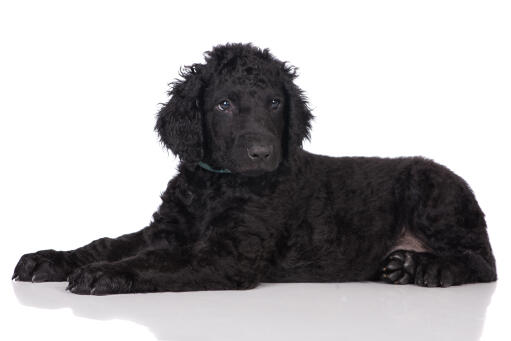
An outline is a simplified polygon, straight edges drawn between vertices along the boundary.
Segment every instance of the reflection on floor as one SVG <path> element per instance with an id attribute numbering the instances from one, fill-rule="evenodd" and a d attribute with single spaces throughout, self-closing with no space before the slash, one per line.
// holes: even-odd
<path id="1" fill-rule="evenodd" d="M 224 291 L 119 295 L 98 297 L 74 295 L 64 290 L 66 283 L 52 283 L 36 284 L 15 282 L 12 287 L 20 303 L 27 306 L 49 309 L 68 307 L 78 316 L 93 319 L 122 319 L 136 322 L 149 328 L 158 339 L 187 339 L 202 338 L 220 340 L 375 340 L 383 341 L 407 338 L 415 340 L 478 340 L 484 323 L 485 313 L 495 289 L 496 283 L 469 285 L 459 287 L 427 289 L 410 285 L 402 286 L 373 283 L 285 284 L 264 284 L 255 289 L 246 291 Z"/>

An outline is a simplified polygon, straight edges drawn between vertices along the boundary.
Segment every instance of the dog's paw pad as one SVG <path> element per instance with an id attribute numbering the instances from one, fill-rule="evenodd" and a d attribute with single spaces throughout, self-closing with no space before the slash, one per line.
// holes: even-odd
<path id="1" fill-rule="evenodd" d="M 415 270 L 415 262 L 413 258 L 413 252 L 406 251 L 402 250 L 398 250 L 389 255 L 385 261 L 383 266 L 381 270 L 381 280 L 388 283 L 397 284 L 407 284 L 412 282 L 414 278 Z"/>

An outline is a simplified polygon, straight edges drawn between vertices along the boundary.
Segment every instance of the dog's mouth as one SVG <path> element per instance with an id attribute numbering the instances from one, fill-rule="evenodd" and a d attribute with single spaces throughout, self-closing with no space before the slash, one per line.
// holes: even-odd
<path id="1" fill-rule="evenodd" d="M 237 173 L 244 176 L 253 177 L 262 176 L 262 175 L 270 173 L 274 171 L 278 168 L 280 162 L 276 162 L 275 165 L 268 165 L 264 167 L 243 168 L 238 170 L 236 173 Z"/>
<path id="2" fill-rule="evenodd" d="M 255 177 L 260 176 L 269 172 L 269 171 L 262 170 L 258 169 L 253 169 L 255 170 L 251 170 L 240 172 L 240 174 L 246 176 L 251 177 Z"/>

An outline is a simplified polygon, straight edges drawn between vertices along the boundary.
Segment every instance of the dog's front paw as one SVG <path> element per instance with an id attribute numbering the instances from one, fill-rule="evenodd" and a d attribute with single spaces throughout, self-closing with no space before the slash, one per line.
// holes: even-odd
<path id="1" fill-rule="evenodd" d="M 113 294 L 128 293 L 132 291 L 134 280 L 134 276 L 129 272 L 115 267 L 115 265 L 104 263 L 97 263 L 84 266 L 74 271 L 68 278 L 69 283 L 67 289 L 71 292 L 76 294 L 91 295 L 106 295 Z"/>
<path id="2" fill-rule="evenodd" d="M 52 250 L 43 250 L 37 252 L 23 255 L 20 259 L 15 268 L 12 279 L 19 281 L 45 282 L 50 281 L 65 281 L 71 269 L 71 268 L 66 259 L 64 252 Z"/>

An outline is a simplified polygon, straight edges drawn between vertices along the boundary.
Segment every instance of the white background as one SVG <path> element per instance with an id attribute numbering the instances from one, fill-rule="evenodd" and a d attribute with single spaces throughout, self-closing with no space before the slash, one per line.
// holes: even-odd
<path id="1" fill-rule="evenodd" d="M 357 1 L 348 2 L 206 1 L 157 2 L 153 1 L 1 1 L 0 12 L 0 226 L 2 232 L 0 265 L 1 339 L 107 339 L 152 339 L 156 337 L 175 340 L 212 339 L 365 339 L 431 339 L 486 340 L 509 339 L 508 325 L 511 282 L 511 258 L 509 222 L 511 184 L 510 139 L 511 89 L 511 9 L 508 1 Z M 331 155 L 404 156 L 423 155 L 446 165 L 469 182 L 485 212 L 501 278 L 496 285 L 474 285 L 448 289 L 430 289 L 364 284 L 265 285 L 253 291 L 134 295 L 109 297 L 79 297 L 64 291 L 65 284 L 40 284 L 12 283 L 9 276 L 21 254 L 47 248 L 72 249 L 104 236 L 116 236 L 145 227 L 160 203 L 159 196 L 174 173 L 178 161 L 161 147 L 153 130 L 158 103 L 165 101 L 169 82 L 176 78 L 180 66 L 202 61 L 202 53 L 218 43 L 251 42 L 260 47 L 269 47 L 274 55 L 299 67 L 298 85 L 306 91 L 315 115 L 311 142 L 304 146 L 309 151 Z"/>

